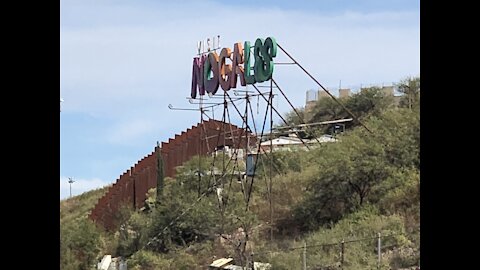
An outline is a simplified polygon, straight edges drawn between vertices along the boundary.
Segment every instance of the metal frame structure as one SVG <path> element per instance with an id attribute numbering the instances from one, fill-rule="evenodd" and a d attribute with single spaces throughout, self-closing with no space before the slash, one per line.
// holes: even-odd
<path id="1" fill-rule="evenodd" d="M 272 76 L 269 80 L 269 85 L 251 85 L 256 92 L 249 90 L 249 84 L 242 90 L 233 90 L 234 98 L 225 90 L 222 96 L 216 96 L 200 95 L 198 104 L 188 97 L 190 105 L 198 105 L 198 108 L 177 108 L 169 104 L 169 109 L 174 110 L 200 111 L 200 124 L 204 123 L 204 117 L 215 120 L 213 109 L 218 106 L 223 106 L 223 112 L 220 118 L 223 126 L 219 129 L 218 140 L 222 136 L 225 142 L 226 124 L 231 126 L 229 106 L 233 107 L 242 120 L 241 129 L 245 128 L 245 132 L 236 135 L 229 133 L 239 147 L 242 140 L 247 140 L 244 151 L 245 165 L 249 153 L 257 153 L 254 166 L 254 174 L 250 177 L 245 176 L 240 177 L 242 190 L 245 202 L 245 211 L 249 211 L 249 204 L 254 186 L 255 172 L 259 160 L 265 165 L 267 161 L 263 161 L 263 156 L 268 159 L 268 194 L 270 217 L 270 240 L 273 240 L 274 208 L 272 197 L 273 184 L 272 179 L 274 165 L 273 160 L 273 150 L 272 137 L 275 129 L 282 129 L 273 127 L 273 111 L 279 119 L 286 125 L 283 129 L 301 127 L 308 129 L 315 125 L 355 121 L 364 127 L 367 131 L 372 132 L 343 104 L 334 96 L 281 46 L 277 44 L 279 49 L 293 62 L 278 62 L 274 65 L 296 65 L 343 108 L 353 118 L 307 124 L 301 115 L 289 100 L 285 93 Z M 230 183 L 223 201 L 219 201 L 219 207 L 222 218 L 222 234 L 223 232 L 223 220 L 228 200 L 233 174 L 226 171 L 229 164 L 234 163 L 233 172 L 238 168 L 238 159 L 229 158 L 226 162 L 225 151 L 222 153 L 222 175 L 215 179 L 213 168 L 217 157 L 215 153 L 212 165 L 213 183 L 209 183 L 203 194 L 199 185 L 197 202 L 195 202 L 152 239 L 143 248 L 152 243 L 171 225 L 193 207 L 214 188 L 221 187 L 224 191 L 227 175 L 230 175 Z M 291 108 L 296 113 L 302 124 L 291 126 L 273 105 L 273 97 L 279 95 L 283 96 Z M 260 137 L 258 135 L 257 126 L 250 101 L 251 97 L 262 97 L 266 105 Z M 270 150 L 261 152 L 260 144 L 265 132 L 265 125 L 269 115 L 270 129 L 268 136 L 270 140 Z M 256 152 L 250 143 L 251 137 L 248 133 L 252 132 L 260 139 L 256 140 Z M 296 129 L 293 130 L 306 148 L 310 149 L 309 145 L 304 141 Z M 243 255 L 248 241 L 248 231 L 245 227 L 245 244 L 242 251 Z M 199 138 L 199 146 L 203 140 L 209 140 L 204 132 Z M 239 108 L 239 103 L 245 101 L 245 107 L 243 113 Z M 247 260 L 241 264 L 248 267 L 248 260 L 249 256 L 241 256 Z M 259 88 L 269 88 L 268 92 L 261 92 Z M 201 183 L 201 173 L 197 183 Z M 253 129 L 249 126 L 250 121 L 253 125 Z M 212 116 L 206 114 L 211 110 Z M 274 93 L 275 88 L 280 93 Z M 233 151 L 239 151 L 238 146 Z M 199 170 L 201 161 L 199 157 Z M 319 145 L 319 140 L 315 138 Z M 209 100 L 213 102 L 204 102 Z"/>

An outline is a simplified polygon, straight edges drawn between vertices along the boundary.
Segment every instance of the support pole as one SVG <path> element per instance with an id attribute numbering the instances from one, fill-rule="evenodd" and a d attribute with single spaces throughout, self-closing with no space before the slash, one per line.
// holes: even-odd
<path id="1" fill-rule="evenodd" d="M 336 102 L 353 118 L 360 124 L 368 131 L 371 133 L 374 133 L 362 122 L 343 104 L 334 96 L 322 85 L 301 65 L 285 50 L 278 44 L 277 43 L 278 48 L 279 48 L 293 61 L 314 81 L 319 86 Z"/>
<path id="2" fill-rule="evenodd" d="M 377 245 L 378 253 L 378 265 L 377 269 L 380 269 L 381 267 L 381 233 L 378 233 L 378 247 Z"/>
<path id="3" fill-rule="evenodd" d="M 307 270 L 306 257 L 306 252 L 307 248 L 306 241 L 304 241 L 303 257 L 303 270 Z"/>
<path id="4" fill-rule="evenodd" d="M 288 123 L 282 115 L 272 106 L 271 107 L 276 113 L 281 120 L 287 125 L 289 125 Z M 261 97 L 267 102 L 267 106 L 270 105 L 271 105 L 269 100 L 263 96 L 258 88 L 253 84 L 254 89 L 258 92 Z M 307 149 L 310 150 L 310 148 L 306 142 L 302 139 L 298 132 L 295 132 L 300 140 Z"/>
<path id="5" fill-rule="evenodd" d="M 272 135 L 273 121 L 273 97 L 272 78 L 270 81 L 270 132 L 269 136 L 270 140 L 270 158 L 269 179 L 269 196 L 270 218 L 270 241 L 273 242 L 273 214 L 272 193 L 272 181 L 273 159 L 273 139 Z"/>

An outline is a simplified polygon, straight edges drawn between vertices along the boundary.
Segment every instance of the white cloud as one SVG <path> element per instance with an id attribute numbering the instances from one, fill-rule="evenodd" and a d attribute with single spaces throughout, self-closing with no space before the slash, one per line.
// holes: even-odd
<path id="1" fill-rule="evenodd" d="M 72 192 L 72 196 L 79 195 L 87 191 L 103 187 L 112 183 L 107 182 L 97 178 L 87 179 L 78 179 L 72 178 L 75 182 L 71 184 Z M 68 177 L 60 176 L 60 199 L 67 199 L 70 195 L 70 186 Z"/>

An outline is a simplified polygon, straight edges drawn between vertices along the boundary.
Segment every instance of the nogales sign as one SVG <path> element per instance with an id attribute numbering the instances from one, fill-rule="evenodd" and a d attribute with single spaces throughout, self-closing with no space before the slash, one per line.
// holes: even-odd
<path id="1" fill-rule="evenodd" d="M 224 92 L 236 87 L 238 78 L 240 78 L 240 85 L 245 86 L 248 84 L 253 84 L 266 81 L 270 79 L 273 73 L 274 66 L 273 59 L 277 53 L 277 43 L 273 37 L 269 37 L 265 39 L 257 38 L 253 47 L 253 55 L 251 55 L 251 42 L 245 41 L 243 47 L 240 42 L 234 44 L 233 51 L 229 48 L 223 48 L 218 55 L 215 51 L 194 58 L 193 63 L 191 98 L 196 98 L 197 92 L 201 95 L 205 95 L 205 91 L 210 95 L 215 95 L 220 85 Z M 254 58 L 253 67 L 252 64 L 251 58 Z"/>

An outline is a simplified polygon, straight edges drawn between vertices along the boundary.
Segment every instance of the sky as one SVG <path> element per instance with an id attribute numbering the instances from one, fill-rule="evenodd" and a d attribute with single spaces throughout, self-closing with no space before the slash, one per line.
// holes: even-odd
<path id="1" fill-rule="evenodd" d="M 254 43 L 257 38 L 272 37 L 318 80 L 327 88 L 350 87 L 373 84 L 391 84 L 407 77 L 420 75 L 420 13 L 419 0 L 307 1 L 244 0 L 240 1 L 184 1 L 60 0 L 60 97 L 64 100 L 61 104 L 60 123 L 60 200 L 70 196 L 68 178 L 72 177 L 75 182 L 71 185 L 72 196 L 113 183 L 118 177 L 140 159 L 152 152 L 157 142 L 162 142 L 197 123 L 200 117 L 198 112 L 169 110 L 168 105 L 183 108 L 194 108 L 186 98 L 190 93 L 193 56 L 197 54 L 197 42 L 220 35 L 220 47 L 233 48 L 234 43 L 248 41 Z M 297 67 L 290 65 L 276 65 L 273 76 L 295 107 L 304 106 L 306 91 L 319 87 Z M 277 98 L 274 104 L 282 114 L 291 110 L 284 99 Z M 288 58 L 279 50 L 275 61 L 288 63 Z M 262 104 L 254 114 L 262 121 Z M 241 125 L 239 118 L 232 117 L 232 123 Z M 216 117 L 222 113 L 217 108 Z M 274 121 L 280 124 L 278 116 Z"/>

